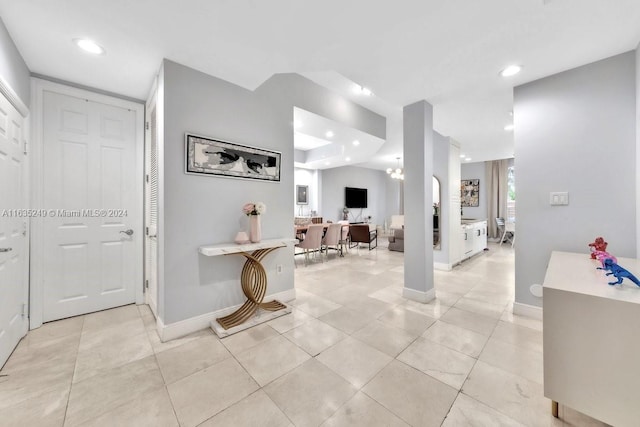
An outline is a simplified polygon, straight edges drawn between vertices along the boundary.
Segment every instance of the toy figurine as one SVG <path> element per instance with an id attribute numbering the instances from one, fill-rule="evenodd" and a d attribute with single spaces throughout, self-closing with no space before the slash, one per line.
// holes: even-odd
<path id="1" fill-rule="evenodd" d="M 592 251 L 591 255 L 591 259 L 596 259 L 596 255 L 595 252 L 598 251 L 602 252 L 606 252 L 607 247 L 608 243 L 604 241 L 605 240 L 601 237 L 597 237 L 593 243 L 589 243 L 588 246 L 589 246 L 591 251 Z"/>
<path id="2" fill-rule="evenodd" d="M 614 285 L 621 284 L 624 278 L 627 278 L 633 282 L 638 286 L 640 286 L 640 281 L 630 272 L 617 264 L 612 260 L 612 259 L 608 258 L 603 261 L 603 267 L 598 267 L 597 269 L 609 271 L 606 276 L 612 275 L 619 280 L 612 282 L 608 282 L 609 285 Z"/>
<path id="3" fill-rule="evenodd" d="M 615 263 L 617 263 L 617 258 L 607 252 L 603 251 L 597 251 L 597 250 L 592 252 L 592 258 L 593 256 L 595 260 L 596 258 L 601 264 L 603 268 L 604 266 L 604 262 L 606 259 L 610 259 Z"/>

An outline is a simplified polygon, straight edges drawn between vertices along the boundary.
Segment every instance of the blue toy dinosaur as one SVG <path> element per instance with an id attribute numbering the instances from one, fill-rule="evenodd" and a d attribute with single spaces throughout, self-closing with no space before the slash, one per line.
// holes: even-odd
<path id="1" fill-rule="evenodd" d="M 637 278 L 630 272 L 617 264 L 610 258 L 603 259 L 603 267 L 597 267 L 597 269 L 609 271 L 606 276 L 612 275 L 619 280 L 612 282 L 608 282 L 609 285 L 614 285 L 621 284 L 624 278 L 627 278 L 633 282 L 638 286 L 640 286 L 640 280 Z"/>

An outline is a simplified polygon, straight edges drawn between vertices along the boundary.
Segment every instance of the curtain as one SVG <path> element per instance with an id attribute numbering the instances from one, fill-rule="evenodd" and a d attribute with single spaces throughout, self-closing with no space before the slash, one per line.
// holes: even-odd
<path id="1" fill-rule="evenodd" d="M 488 238 L 500 238 L 495 218 L 506 218 L 507 214 L 507 206 L 508 192 L 507 179 L 509 159 L 498 160 L 485 162 L 488 203 L 487 213 L 488 217 Z"/>

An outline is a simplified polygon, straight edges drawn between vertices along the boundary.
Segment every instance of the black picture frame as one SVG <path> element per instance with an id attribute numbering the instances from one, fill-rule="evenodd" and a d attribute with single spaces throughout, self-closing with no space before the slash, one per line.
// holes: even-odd
<path id="1" fill-rule="evenodd" d="M 461 207 L 479 207 L 479 179 L 471 179 L 469 180 L 461 180 Z"/>
<path id="2" fill-rule="evenodd" d="M 273 182 L 280 182 L 281 160 L 281 153 L 256 147 L 248 146 L 188 133 L 185 133 L 185 173 L 204 176 L 215 176 L 231 178 L 249 179 Z"/>

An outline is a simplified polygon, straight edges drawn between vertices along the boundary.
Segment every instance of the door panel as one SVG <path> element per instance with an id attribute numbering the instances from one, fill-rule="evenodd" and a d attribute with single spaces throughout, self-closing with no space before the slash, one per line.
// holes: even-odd
<path id="1" fill-rule="evenodd" d="M 23 119 L 20 115 L 4 96 L 0 95 L 0 367 L 4 364 L 22 336 L 26 335 L 27 327 L 26 316 L 23 316 L 23 306 L 26 302 L 27 291 L 24 273 L 26 253 L 26 237 L 25 192 L 23 177 L 25 158 L 23 146 Z"/>
<path id="2" fill-rule="evenodd" d="M 141 196 L 136 193 L 136 111 L 45 90 L 43 111 L 44 167 L 44 206 L 50 214 L 44 219 L 44 296 L 43 321 L 49 321 L 128 304 L 135 301 L 135 286 L 141 286 L 136 275 L 136 264 L 142 262 L 140 230 L 135 227 L 140 224 L 138 204 Z M 135 231 L 131 237 L 121 232 L 128 229 Z"/>

